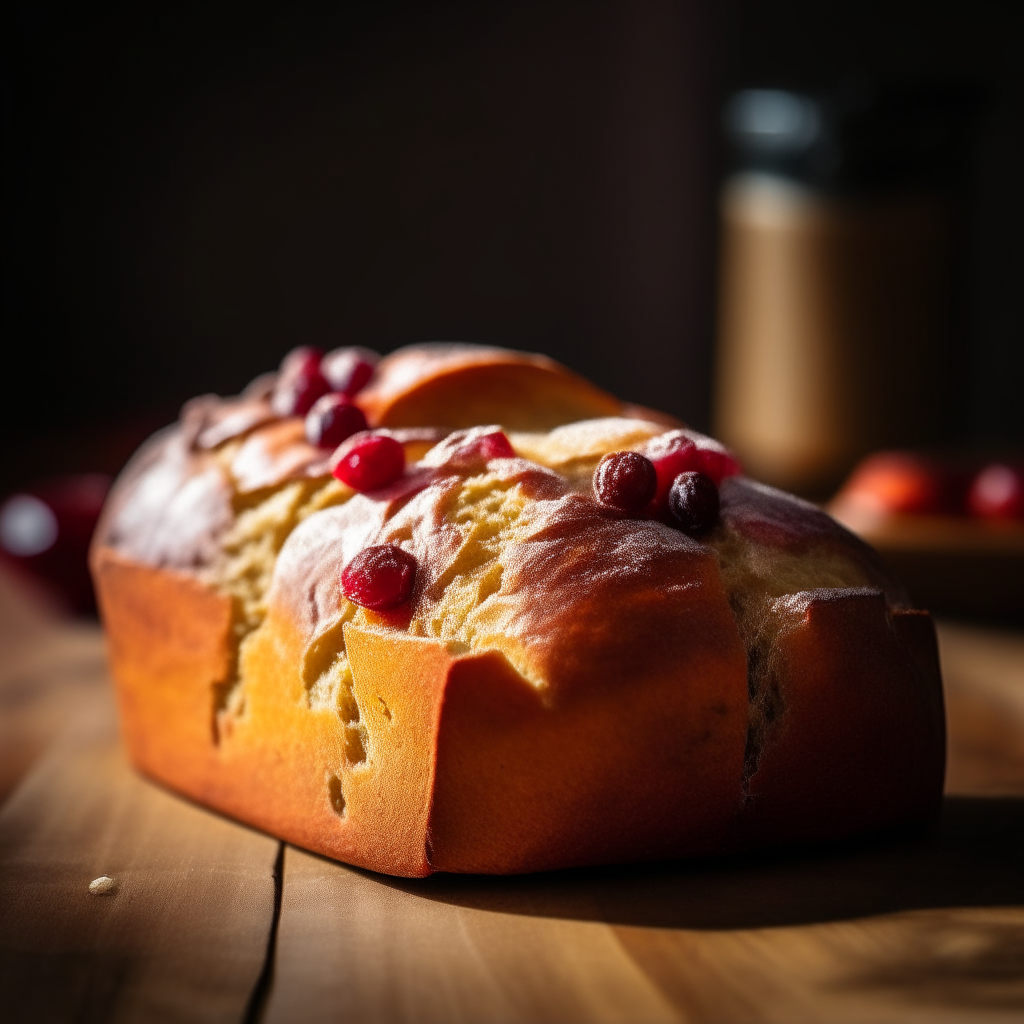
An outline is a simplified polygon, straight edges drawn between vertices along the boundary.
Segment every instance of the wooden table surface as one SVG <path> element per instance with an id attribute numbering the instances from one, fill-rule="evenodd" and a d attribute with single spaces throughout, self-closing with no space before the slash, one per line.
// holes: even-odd
<path id="1" fill-rule="evenodd" d="M 718 861 L 568 872 L 506 879 L 447 876 L 412 882 L 379 876 L 305 853 L 195 806 L 135 776 L 121 750 L 98 627 L 50 620 L 0 575 L 0 1021 L 434 1021 L 1024 1021 L 1024 636 L 945 623 L 939 628 L 951 727 L 948 793 L 941 819 L 927 835 Z M 106 895 L 91 895 L 89 883 L 101 875 L 114 879 Z"/>

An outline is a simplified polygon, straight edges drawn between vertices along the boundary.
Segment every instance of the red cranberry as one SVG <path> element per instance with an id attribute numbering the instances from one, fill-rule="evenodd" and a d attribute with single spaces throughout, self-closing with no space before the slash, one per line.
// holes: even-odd
<path id="1" fill-rule="evenodd" d="M 330 391 L 330 385 L 317 370 L 312 373 L 296 373 L 291 375 L 281 374 L 271 396 L 271 406 L 276 415 L 283 417 L 296 416 L 304 416 L 318 399 Z"/>
<path id="2" fill-rule="evenodd" d="M 658 438 L 648 446 L 647 456 L 654 465 L 657 478 L 657 486 L 654 500 L 656 505 L 663 509 L 667 501 L 669 491 L 675 478 L 682 472 L 699 469 L 697 462 L 697 448 L 693 441 L 681 434 L 669 434 Z"/>
<path id="3" fill-rule="evenodd" d="M 270 397 L 271 407 L 279 417 L 304 416 L 318 399 L 332 389 L 320 371 L 322 355 L 321 350 L 306 345 L 294 349 L 284 358 Z"/>
<path id="4" fill-rule="evenodd" d="M 516 454 L 507 435 L 502 431 L 495 431 L 485 435 L 479 439 L 479 450 L 482 457 L 486 460 L 505 458 L 517 458 Z"/>
<path id="5" fill-rule="evenodd" d="M 1017 519 L 1024 518 L 1024 473 L 1010 466 L 1003 464 L 992 464 L 983 469 L 974 479 L 967 497 L 967 506 L 970 513 L 975 516 L 994 519 Z"/>
<path id="6" fill-rule="evenodd" d="M 407 602 L 412 592 L 418 562 L 413 555 L 394 545 L 386 544 L 368 547 L 359 552 L 341 572 L 341 588 L 346 598 L 358 605 L 377 611 L 391 609 Z"/>
<path id="7" fill-rule="evenodd" d="M 451 432 L 425 456 L 424 462 L 433 467 L 443 467 L 454 473 L 476 473 L 481 471 L 490 460 L 517 458 L 516 453 L 505 433 L 497 428 L 478 427 L 470 429 Z"/>
<path id="8" fill-rule="evenodd" d="M 635 452 L 625 451 L 605 455 L 601 460 L 596 471 L 593 484 L 596 498 L 604 505 L 625 513 L 638 513 L 646 507 L 654 496 L 658 482 L 655 466 L 649 459 Z"/>
<path id="9" fill-rule="evenodd" d="M 742 472 L 742 467 L 738 459 L 727 449 L 723 448 L 698 448 L 696 455 L 697 464 L 696 469 L 710 478 L 716 486 L 720 486 L 722 480 L 728 477 L 737 475 Z"/>
<path id="10" fill-rule="evenodd" d="M 718 520 L 720 504 L 718 489 L 710 477 L 700 472 L 690 471 L 679 474 L 674 481 L 669 493 L 669 508 L 674 524 L 684 532 L 691 535 L 697 535 L 709 529 Z"/>
<path id="11" fill-rule="evenodd" d="M 370 381 L 380 357 L 377 353 L 369 349 L 357 347 L 347 347 L 333 350 L 323 357 L 320 367 L 332 390 L 350 397 L 358 393 Z"/>
<path id="12" fill-rule="evenodd" d="M 500 430 L 495 430 L 488 433 L 480 434 L 461 444 L 458 450 L 461 459 L 477 458 L 487 461 L 498 458 L 515 458 L 516 454 L 506 434 Z"/>
<path id="13" fill-rule="evenodd" d="M 353 435 L 367 429 L 366 419 L 361 409 L 352 403 L 343 395 L 331 393 L 324 395 L 316 401 L 306 416 L 305 425 L 306 437 L 310 444 L 324 448 L 334 448 Z"/>
<path id="14" fill-rule="evenodd" d="M 717 487 L 725 477 L 739 474 L 743 470 L 737 458 L 723 446 L 710 438 L 702 438 L 696 443 L 682 431 L 673 431 L 653 439 L 645 448 L 645 453 L 655 466 L 658 484 L 654 500 L 654 508 L 659 515 L 666 510 L 669 491 L 675 479 L 680 473 L 693 471 L 705 473 Z"/>
<path id="15" fill-rule="evenodd" d="M 405 458 L 403 446 L 393 438 L 385 435 L 359 435 L 340 448 L 332 458 L 332 472 L 335 477 L 355 490 L 361 492 L 373 491 L 386 486 L 399 478 L 404 470 Z"/>
<path id="16" fill-rule="evenodd" d="M 279 372 L 281 376 L 289 376 L 312 375 L 320 371 L 323 354 L 321 349 L 309 346 L 300 346 L 293 349 L 285 356 L 280 365 Z"/>

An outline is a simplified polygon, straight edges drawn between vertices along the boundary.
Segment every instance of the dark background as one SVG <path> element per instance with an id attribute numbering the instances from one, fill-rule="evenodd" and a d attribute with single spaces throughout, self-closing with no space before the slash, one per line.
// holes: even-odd
<path id="1" fill-rule="evenodd" d="M 968 310 L 958 341 L 965 359 L 955 429 L 959 442 L 1004 445 L 1024 441 L 1021 416 L 1024 69 L 1011 4 L 807 3 L 788 0 L 712 3 L 445 5 L 425 10 L 378 4 L 324 12 L 180 11 L 157 6 L 105 14 L 27 3 L 6 17 L 8 132 L 2 427 L 8 440 L 0 490 L 64 469 L 113 469 L 147 431 L 172 417 L 183 399 L 201 391 L 235 392 L 295 344 L 366 344 L 383 351 L 424 338 L 476 340 L 547 352 L 624 397 L 671 411 L 699 427 L 708 426 L 714 328 L 716 193 L 726 165 L 718 115 L 725 95 L 742 86 L 826 87 L 857 71 L 912 79 L 938 75 L 975 81 L 985 92 L 959 283 Z"/>

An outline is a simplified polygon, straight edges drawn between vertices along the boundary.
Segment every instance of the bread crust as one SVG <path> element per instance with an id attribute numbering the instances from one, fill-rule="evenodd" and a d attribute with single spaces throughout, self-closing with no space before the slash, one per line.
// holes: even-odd
<path id="1" fill-rule="evenodd" d="M 474 345 L 438 344 L 410 346 L 383 358 L 373 381 L 357 396 L 371 426 L 406 427 L 429 425 L 465 428 L 484 423 L 497 423 L 510 430 L 548 430 L 558 425 L 596 417 L 621 415 L 625 405 L 618 399 L 542 355 Z"/>
<path id="2" fill-rule="evenodd" d="M 738 478 L 722 485 L 722 524 L 700 544 L 654 519 L 625 518 L 605 509 L 550 469 L 519 458 L 468 465 L 454 436 L 389 492 L 352 498 L 295 523 L 275 561 L 264 616 L 239 645 L 238 600 L 210 581 L 209 553 L 223 550 L 233 516 L 276 486 L 322 487 L 322 454 L 307 448 L 292 421 L 267 422 L 254 410 L 209 405 L 143 451 L 119 482 L 94 543 L 92 562 L 129 755 L 141 771 L 191 798 L 310 850 L 370 869 L 414 878 L 438 871 L 505 873 L 728 852 L 760 846 L 831 839 L 928 819 L 940 800 L 944 769 L 944 717 L 934 630 L 926 613 L 914 611 L 868 549 L 812 506 Z M 415 635 L 412 610 L 354 617 L 338 590 L 339 569 L 367 542 L 402 543 L 420 560 L 413 607 L 435 607 L 466 555 L 452 521 L 455 496 L 471 475 L 521 499 L 513 541 L 505 542 L 480 636 L 492 629 L 500 644 Z M 532 445 L 568 466 L 576 449 L 594 459 L 602 430 L 640 445 L 666 425 L 611 420 Z M 806 586 L 805 566 L 822 564 L 854 585 Z M 186 525 L 166 513 L 163 494 L 192 493 Z M 217 429 L 227 416 L 250 424 L 239 436 Z M 205 448 L 200 437 L 212 428 L 218 444 Z"/>

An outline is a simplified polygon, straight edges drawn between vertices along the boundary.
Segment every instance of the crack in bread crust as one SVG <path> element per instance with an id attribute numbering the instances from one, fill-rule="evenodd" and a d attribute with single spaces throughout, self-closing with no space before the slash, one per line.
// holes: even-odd
<path id="1" fill-rule="evenodd" d="M 723 581 L 747 656 L 750 721 L 744 763 L 743 790 L 748 793 L 750 780 L 757 770 L 762 752 L 783 717 L 785 706 L 779 682 L 778 649 L 786 633 L 798 624 L 789 598 L 793 595 L 821 589 L 858 589 L 878 582 L 864 567 L 843 554 L 814 545 L 807 552 L 795 552 L 758 545 L 724 522 L 705 540 L 717 553 Z"/>
<path id="2" fill-rule="evenodd" d="M 239 670 L 243 649 L 249 638 L 261 625 L 267 615 L 267 598 L 278 554 L 293 529 L 310 515 L 348 500 L 353 493 L 335 480 L 296 480 L 257 494 L 234 495 L 235 519 L 222 538 L 217 557 L 199 574 L 202 580 L 219 592 L 230 596 L 232 604 L 232 665 L 227 678 L 215 686 L 213 697 L 214 734 L 218 743 L 230 726 L 227 719 L 238 719 L 245 711 L 244 683 Z"/>

